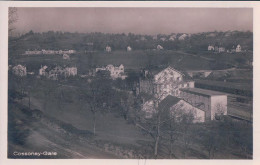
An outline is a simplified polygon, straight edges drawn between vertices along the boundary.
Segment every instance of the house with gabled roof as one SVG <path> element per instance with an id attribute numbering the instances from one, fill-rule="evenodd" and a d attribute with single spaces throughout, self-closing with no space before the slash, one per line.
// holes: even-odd
<path id="1" fill-rule="evenodd" d="M 178 96 L 179 94 L 179 88 L 190 87 L 194 87 L 194 81 L 191 80 L 187 78 L 189 76 L 187 76 L 183 73 L 169 66 L 161 70 L 157 69 L 156 70 L 150 69 L 149 71 L 145 70 L 145 74 L 144 77 L 140 78 L 139 83 L 138 90 L 137 88 L 138 93 L 142 93 L 142 92 L 151 94 L 156 93 L 162 96 L 163 94 L 162 99 L 166 97 L 167 95 Z"/>

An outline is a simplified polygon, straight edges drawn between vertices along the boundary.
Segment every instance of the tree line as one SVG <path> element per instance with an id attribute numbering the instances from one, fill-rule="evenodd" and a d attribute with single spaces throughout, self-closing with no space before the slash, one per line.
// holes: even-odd
<path id="1" fill-rule="evenodd" d="M 166 34 L 150 35 L 144 35 L 129 33 L 113 34 L 97 32 L 93 33 L 75 33 L 56 31 L 51 31 L 39 33 L 31 31 L 24 34 L 17 38 L 21 45 L 23 45 L 24 49 L 68 49 L 85 50 L 88 43 L 93 43 L 93 47 L 91 49 L 98 51 L 103 51 L 106 46 L 110 46 L 114 50 L 126 50 L 127 46 L 131 46 L 132 50 L 139 50 L 156 49 L 156 45 L 161 45 L 164 49 L 171 50 L 182 50 L 199 51 L 203 51 L 207 50 L 207 46 L 210 44 L 212 45 L 223 46 L 229 49 L 238 44 L 242 45 L 242 49 L 251 50 L 253 49 L 253 33 L 248 31 L 248 32 L 235 31 L 231 32 L 208 32 L 192 34 L 188 36 L 183 40 L 179 40 L 178 37 L 182 35 L 182 33 L 164 35 Z M 175 35 L 174 39 L 170 38 Z M 215 34 L 212 36 L 209 34 Z"/>

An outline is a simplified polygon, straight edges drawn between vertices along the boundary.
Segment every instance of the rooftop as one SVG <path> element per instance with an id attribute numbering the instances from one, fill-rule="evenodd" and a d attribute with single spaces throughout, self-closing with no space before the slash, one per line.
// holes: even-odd
<path id="1" fill-rule="evenodd" d="M 179 90 L 183 91 L 199 95 L 210 96 L 225 95 L 227 94 L 224 93 L 215 91 L 203 89 L 197 88 L 182 88 Z"/>
<path id="2" fill-rule="evenodd" d="M 167 96 L 167 97 L 162 100 L 159 104 L 159 109 L 168 109 L 180 101 L 181 99 L 178 98 L 170 95 Z"/>

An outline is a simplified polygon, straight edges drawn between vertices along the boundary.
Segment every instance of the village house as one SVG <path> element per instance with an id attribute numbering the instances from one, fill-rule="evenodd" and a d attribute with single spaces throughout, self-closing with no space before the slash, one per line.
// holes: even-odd
<path id="1" fill-rule="evenodd" d="M 52 70 L 50 67 L 46 69 L 50 69 L 47 75 L 47 79 L 48 78 L 52 80 L 58 80 L 58 76 L 61 76 L 62 75 L 64 71 L 63 71 L 62 67 L 58 66 L 54 67 Z"/>
<path id="2" fill-rule="evenodd" d="M 208 51 L 214 51 L 214 46 L 213 45 L 209 45 L 208 47 Z"/>
<path id="3" fill-rule="evenodd" d="M 181 34 L 183 35 L 179 36 L 178 40 L 186 40 L 184 39 L 190 35 L 187 34 Z"/>
<path id="4" fill-rule="evenodd" d="M 128 53 L 130 51 L 132 51 L 132 49 L 129 45 L 127 48 Z"/>
<path id="5" fill-rule="evenodd" d="M 46 76 L 47 73 L 46 70 L 48 68 L 45 64 L 42 68 L 42 65 L 41 68 L 39 70 L 39 75 L 42 76 Z"/>
<path id="6" fill-rule="evenodd" d="M 238 44 L 235 50 L 237 52 L 241 52 L 241 46 Z"/>
<path id="7" fill-rule="evenodd" d="M 198 108 L 204 111 L 205 111 L 205 121 L 208 121 L 213 120 L 219 116 L 222 115 L 227 115 L 227 95 L 223 93 L 220 92 L 203 89 L 197 88 L 181 88 L 180 91 L 180 98 L 184 99 L 185 101 Z"/>
<path id="8" fill-rule="evenodd" d="M 225 48 L 223 47 L 219 47 L 218 50 L 219 53 L 224 52 L 225 52 Z"/>
<path id="9" fill-rule="evenodd" d="M 20 65 L 21 64 L 14 66 L 12 69 L 13 74 L 18 75 L 16 76 L 21 76 L 22 77 L 27 75 L 27 73 L 26 66 Z"/>
<path id="10" fill-rule="evenodd" d="M 174 34 L 169 37 L 169 41 L 174 41 L 176 39 L 176 35 Z"/>
<path id="11" fill-rule="evenodd" d="M 105 51 L 107 52 L 111 52 L 112 50 L 110 46 L 106 46 Z"/>
<path id="12" fill-rule="evenodd" d="M 77 68 L 75 67 L 66 67 L 64 70 L 64 75 L 65 77 L 76 76 L 77 74 Z"/>
<path id="13" fill-rule="evenodd" d="M 163 50 L 164 49 L 161 45 L 157 45 L 157 50 Z"/>
<path id="14" fill-rule="evenodd" d="M 63 59 L 66 60 L 70 60 L 70 56 L 67 54 L 63 54 Z"/>
<path id="15" fill-rule="evenodd" d="M 225 47 L 221 46 L 218 46 L 214 45 L 216 46 L 210 45 L 208 47 L 208 51 L 214 51 L 218 53 L 225 52 L 226 51 Z"/>
<path id="16" fill-rule="evenodd" d="M 126 74 L 125 76 L 124 70 L 124 66 L 121 64 L 120 66 L 116 67 L 110 64 L 110 65 L 105 66 L 107 67 L 96 68 L 96 72 L 101 71 L 109 71 L 110 73 L 110 77 L 114 80 L 118 78 L 122 79 L 123 81 L 127 76 Z"/>

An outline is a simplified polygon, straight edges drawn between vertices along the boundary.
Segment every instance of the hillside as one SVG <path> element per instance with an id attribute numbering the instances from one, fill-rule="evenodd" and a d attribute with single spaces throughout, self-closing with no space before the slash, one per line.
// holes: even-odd
<path id="1" fill-rule="evenodd" d="M 36 33 L 31 31 L 23 35 L 18 38 L 10 38 L 9 42 L 13 40 L 16 42 L 16 50 L 22 52 L 29 49 L 31 50 L 38 49 L 38 50 L 45 49 L 52 49 L 56 50 L 65 49 L 86 50 L 86 43 L 93 43 L 93 50 L 96 51 L 100 50 L 104 50 L 107 45 L 111 46 L 112 50 L 126 50 L 126 46 L 131 46 L 135 50 L 139 50 L 156 49 L 156 47 L 159 43 L 164 49 L 171 50 L 185 50 L 200 51 L 207 50 L 207 46 L 210 44 L 219 46 L 223 46 L 229 49 L 238 44 L 240 44 L 243 50 L 253 50 L 253 33 L 251 32 L 230 31 L 224 32 L 209 32 L 190 34 L 182 40 L 178 39 L 183 34 L 172 34 L 164 35 L 158 34 L 155 39 L 154 36 L 146 35 L 141 35 L 129 33 L 130 34 L 116 34 L 94 33 L 78 33 L 58 32 L 48 31 L 50 32 Z"/>

